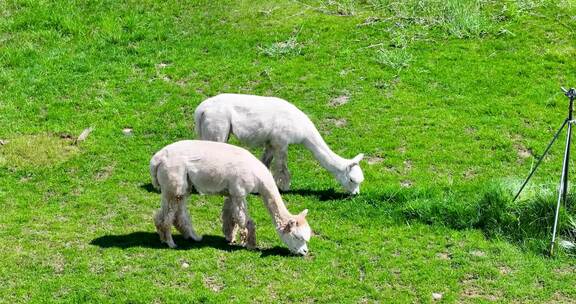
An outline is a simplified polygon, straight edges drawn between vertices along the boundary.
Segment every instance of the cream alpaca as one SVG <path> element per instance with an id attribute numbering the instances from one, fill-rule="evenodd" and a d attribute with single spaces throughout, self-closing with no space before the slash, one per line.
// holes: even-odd
<path id="1" fill-rule="evenodd" d="M 281 190 L 288 190 L 290 186 L 290 173 L 287 167 L 287 152 L 289 144 L 302 144 L 311 151 L 320 164 L 332 174 L 347 191 L 353 194 L 358 194 L 360 190 L 360 184 L 364 179 L 359 163 L 364 154 L 358 155 L 352 159 L 344 159 L 332 151 L 325 142 L 310 119 L 301 111 L 289 102 L 279 98 L 237 94 L 221 94 L 203 101 L 195 111 L 195 118 L 196 132 L 200 139 L 223 142 L 227 142 L 230 134 L 234 134 L 242 143 L 254 146 L 264 146 L 265 150 L 261 160 L 268 168 L 273 161 L 273 170 L 276 183 Z"/>
<path id="2" fill-rule="evenodd" d="M 279 236 L 293 253 L 304 255 L 308 252 L 307 244 L 311 235 L 311 230 L 305 218 L 307 210 L 297 215 L 292 215 L 285 206 L 273 178 L 267 168 L 247 150 L 229 144 L 196 140 L 185 140 L 168 145 L 155 154 L 150 161 L 150 172 L 154 187 L 160 189 L 162 198 L 161 207 L 155 216 L 155 223 L 160 239 L 172 248 L 176 247 L 171 234 L 172 223 L 183 234 L 184 238 L 200 241 L 201 237 L 194 230 L 189 218 L 186 202 L 193 188 L 202 194 L 221 194 L 226 196 L 222 212 L 223 231 L 227 241 L 234 242 L 236 234 L 239 230 L 242 242 L 249 248 L 256 246 L 255 226 L 248 214 L 246 196 L 251 193 L 259 193 L 271 216 Z"/>

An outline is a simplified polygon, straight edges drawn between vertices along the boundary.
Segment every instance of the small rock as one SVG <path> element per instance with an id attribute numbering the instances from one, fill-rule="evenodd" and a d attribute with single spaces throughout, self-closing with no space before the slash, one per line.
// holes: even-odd
<path id="1" fill-rule="evenodd" d="M 0 140 L 0 145 L 5 145 L 6 143 L 6 141 L 4 140 Z"/>
<path id="2" fill-rule="evenodd" d="M 182 268 L 189 268 L 190 265 L 186 262 L 184 262 L 181 264 Z"/>
<path id="3" fill-rule="evenodd" d="M 432 298 L 437 301 L 442 299 L 443 295 L 444 294 L 438 293 L 432 293 Z"/>
<path id="4" fill-rule="evenodd" d="M 122 131 L 122 132 L 125 136 L 129 136 L 133 135 L 133 129 L 131 128 L 124 128 Z"/>

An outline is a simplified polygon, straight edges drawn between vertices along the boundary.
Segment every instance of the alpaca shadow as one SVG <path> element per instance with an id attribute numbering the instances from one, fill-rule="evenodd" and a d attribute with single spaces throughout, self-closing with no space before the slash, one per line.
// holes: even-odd
<path id="1" fill-rule="evenodd" d="M 239 250 L 249 250 L 241 246 L 229 244 L 227 240 L 222 236 L 208 235 L 204 235 L 202 240 L 199 242 L 184 239 L 181 235 L 173 235 L 173 239 L 178 246 L 176 249 L 171 249 L 165 244 L 160 241 L 158 235 L 152 232 L 134 232 L 126 235 L 107 235 L 99 237 L 91 241 L 90 244 L 104 248 L 116 248 L 125 249 L 133 247 L 138 247 L 156 249 L 185 250 L 198 249 L 209 247 L 224 251 L 231 252 Z M 286 248 L 278 247 L 261 249 L 257 247 L 254 251 L 260 252 L 261 257 L 276 256 L 281 256 L 288 257 L 293 255 Z"/>
<path id="2" fill-rule="evenodd" d="M 313 196 L 317 197 L 321 201 L 342 200 L 347 199 L 352 197 L 350 194 L 342 192 L 336 192 L 333 188 L 325 190 L 298 189 L 294 190 L 282 191 L 282 194 L 294 194 L 304 196 Z M 140 185 L 140 188 L 148 192 L 160 194 L 161 192 L 157 189 L 150 183 Z M 191 194 L 199 194 L 193 188 Z M 258 195 L 258 193 L 252 193 L 250 194 Z"/>
<path id="3" fill-rule="evenodd" d="M 140 185 L 140 188 L 148 192 L 153 193 L 160 193 L 160 191 L 153 186 L 152 183 L 146 183 L 148 184 L 144 184 Z"/>
<path id="4" fill-rule="evenodd" d="M 322 190 L 302 189 L 298 189 L 290 190 L 282 192 L 284 194 L 294 194 L 302 196 L 313 196 L 317 197 L 320 201 L 343 200 L 354 197 L 348 193 L 341 192 L 337 192 L 332 188 L 329 189 Z"/>

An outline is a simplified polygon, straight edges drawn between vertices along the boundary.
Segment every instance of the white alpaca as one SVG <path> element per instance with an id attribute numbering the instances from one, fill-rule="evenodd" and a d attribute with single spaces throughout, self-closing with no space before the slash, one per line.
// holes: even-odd
<path id="1" fill-rule="evenodd" d="M 292 215 L 285 206 L 272 176 L 266 167 L 248 151 L 242 148 L 223 143 L 195 140 L 185 140 L 168 145 L 155 154 L 150 161 L 150 172 L 154 187 L 160 189 L 162 198 L 161 207 L 155 216 L 155 223 L 160 239 L 172 248 L 176 247 L 171 234 L 172 223 L 183 234 L 184 238 L 200 241 L 201 237 L 196 234 L 189 219 L 186 202 L 193 188 L 201 194 L 220 194 L 226 196 L 222 212 L 223 231 L 227 241 L 234 242 L 236 234 L 240 230 L 241 240 L 247 247 L 252 248 L 256 246 L 255 226 L 248 214 L 246 196 L 251 193 L 259 193 L 272 218 L 279 236 L 293 253 L 304 255 L 308 252 L 307 244 L 311 235 L 311 230 L 305 218 L 307 209 L 297 215 Z"/>
<path id="2" fill-rule="evenodd" d="M 311 120 L 301 111 L 289 102 L 279 98 L 237 94 L 221 94 L 203 101 L 195 110 L 195 120 L 196 132 L 200 139 L 222 142 L 227 142 L 230 134 L 234 134 L 241 142 L 253 146 L 264 146 L 265 150 L 261 160 L 268 168 L 273 161 L 273 170 L 276 183 L 281 190 L 288 190 L 290 186 L 290 173 L 287 167 L 287 152 L 289 144 L 302 144 L 311 151 L 320 164 L 331 173 L 348 192 L 355 194 L 360 193 L 360 184 L 364 179 L 359 163 L 363 157 L 362 153 L 351 159 L 344 159 L 332 151 L 325 142 Z"/>

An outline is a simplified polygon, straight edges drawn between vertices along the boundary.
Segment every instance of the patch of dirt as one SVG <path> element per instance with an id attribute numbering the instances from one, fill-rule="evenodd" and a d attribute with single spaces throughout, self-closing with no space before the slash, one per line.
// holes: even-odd
<path id="1" fill-rule="evenodd" d="M 165 68 L 171 64 L 165 62 L 161 62 L 157 64 L 156 63 L 156 67 L 157 69 L 161 69 Z"/>
<path id="2" fill-rule="evenodd" d="M 483 299 L 492 302 L 499 300 L 497 296 L 489 294 L 484 294 L 484 293 L 479 287 L 475 286 L 468 286 L 463 290 L 461 295 L 466 298 Z"/>
<path id="3" fill-rule="evenodd" d="M 473 169 L 468 169 L 463 173 L 463 177 L 467 180 L 469 180 L 475 178 L 477 174 L 475 170 Z"/>
<path id="4" fill-rule="evenodd" d="M 508 274 L 512 273 L 512 269 L 510 267 L 506 266 L 501 266 L 497 269 L 499 269 L 500 274 L 504 275 L 508 275 Z"/>
<path id="5" fill-rule="evenodd" d="M 469 134 L 475 134 L 477 131 L 478 130 L 474 127 L 466 127 L 465 130 L 466 133 Z"/>
<path id="6" fill-rule="evenodd" d="M 404 171 L 407 172 L 411 171 L 413 167 L 412 162 L 411 160 L 405 160 L 403 163 L 404 167 Z"/>
<path id="7" fill-rule="evenodd" d="M 325 120 L 328 125 L 333 125 L 337 127 L 343 127 L 347 125 L 347 120 L 343 118 L 327 118 Z"/>
<path id="8" fill-rule="evenodd" d="M 531 157 L 533 154 L 531 150 L 523 146 L 524 145 L 517 144 L 515 147 L 517 151 L 518 157 L 522 158 L 520 159 L 525 159 Z"/>
<path id="9" fill-rule="evenodd" d="M 65 266 L 65 261 L 64 257 L 60 254 L 57 254 L 52 261 L 52 267 L 54 271 L 54 273 L 58 274 L 62 274 L 64 272 Z"/>
<path id="10" fill-rule="evenodd" d="M 413 184 L 413 182 L 409 180 L 404 180 L 400 182 L 400 185 L 405 188 L 411 187 Z"/>
<path id="11" fill-rule="evenodd" d="M 387 165 L 384 169 L 385 170 L 388 172 L 395 173 L 399 173 L 398 169 L 395 167 L 391 165 Z"/>
<path id="12" fill-rule="evenodd" d="M 470 254 L 477 257 L 486 257 L 486 253 L 484 251 L 478 250 L 474 250 L 470 251 Z"/>
<path id="13" fill-rule="evenodd" d="M 96 180 L 101 181 L 108 179 L 112 174 L 115 168 L 116 164 L 115 162 L 103 168 L 96 173 L 95 178 Z"/>
<path id="14" fill-rule="evenodd" d="M 466 274 L 462 280 L 461 279 L 461 283 L 466 284 L 472 284 L 478 279 L 477 275 L 473 274 Z"/>
<path id="15" fill-rule="evenodd" d="M 476 285 L 478 278 L 475 274 L 466 274 L 464 278 L 460 282 L 464 285 L 463 290 L 461 294 L 462 297 L 467 298 L 477 299 L 481 299 L 489 301 L 495 301 L 499 300 L 499 296 L 492 294 L 488 294 L 484 292 L 481 288 Z"/>
<path id="16" fill-rule="evenodd" d="M 220 292 L 224 287 L 225 286 L 214 277 L 209 276 L 205 276 L 203 279 L 203 283 L 205 287 L 215 292 Z"/>
<path id="17" fill-rule="evenodd" d="M 60 134 L 59 132 L 59 137 L 64 140 L 68 140 L 72 141 L 74 140 L 74 136 L 71 134 L 67 132 L 61 132 Z"/>
<path id="18" fill-rule="evenodd" d="M 552 297 L 552 303 L 576 303 L 576 300 L 566 295 L 561 292 L 558 291 L 554 293 Z"/>
<path id="19" fill-rule="evenodd" d="M 341 95 L 339 96 L 334 98 L 330 100 L 329 105 L 333 107 L 337 107 L 348 103 L 350 99 L 350 97 L 346 95 Z"/>
<path id="20" fill-rule="evenodd" d="M 445 252 L 440 252 L 442 253 L 438 253 L 437 252 L 436 257 L 442 260 L 448 260 L 452 259 L 452 254 Z"/>
<path id="21" fill-rule="evenodd" d="M 364 159 L 369 165 L 372 165 L 380 163 L 384 161 L 384 158 L 377 156 L 365 156 Z"/>
<path id="22" fill-rule="evenodd" d="M 569 266 L 567 267 L 557 268 L 553 270 L 556 273 L 562 275 L 572 274 L 576 273 L 576 266 Z"/>

